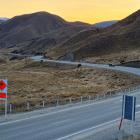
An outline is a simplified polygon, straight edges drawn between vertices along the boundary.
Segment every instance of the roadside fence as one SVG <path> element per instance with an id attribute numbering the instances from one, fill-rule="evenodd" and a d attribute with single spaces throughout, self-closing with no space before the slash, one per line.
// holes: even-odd
<path id="1" fill-rule="evenodd" d="M 45 108 L 54 107 L 65 105 L 71 104 L 86 103 L 95 102 L 97 101 L 106 99 L 118 96 L 125 94 L 130 94 L 137 91 L 140 91 L 140 86 L 135 86 L 137 87 L 134 87 L 126 89 L 122 89 L 114 91 L 109 91 L 105 93 L 93 95 L 77 97 L 75 98 L 71 97 L 67 98 L 57 98 L 57 99 L 55 98 L 50 100 L 46 99 L 45 99 L 41 101 L 36 104 L 35 104 L 31 102 L 32 101 L 28 102 L 18 105 L 9 103 L 11 102 L 9 100 L 8 103 L 8 112 L 9 114 L 14 113 L 21 112 L 32 111 L 37 109 L 41 109 Z M 4 104 L 0 103 L 0 115 L 4 114 Z"/>

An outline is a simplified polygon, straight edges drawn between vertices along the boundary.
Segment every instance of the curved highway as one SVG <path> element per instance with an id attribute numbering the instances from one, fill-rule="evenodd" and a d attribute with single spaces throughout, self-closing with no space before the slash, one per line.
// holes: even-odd
<path id="1" fill-rule="evenodd" d="M 127 73 L 129 73 L 140 76 L 140 69 L 138 68 L 127 67 L 119 66 L 110 66 L 106 64 L 94 64 L 90 63 L 78 62 L 65 61 L 59 60 L 53 60 L 43 59 L 42 56 L 34 56 L 30 58 L 35 61 L 39 61 L 43 60 L 44 62 L 48 62 L 62 64 L 72 65 L 76 65 L 80 64 L 85 67 L 97 68 L 108 69 L 122 72 Z"/>

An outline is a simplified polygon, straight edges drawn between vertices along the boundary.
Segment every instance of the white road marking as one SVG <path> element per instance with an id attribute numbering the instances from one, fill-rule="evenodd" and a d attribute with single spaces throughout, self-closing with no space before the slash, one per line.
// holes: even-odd
<path id="1" fill-rule="evenodd" d="M 98 101 L 95 103 L 91 103 L 84 105 L 76 106 L 72 107 L 57 111 L 49 113 L 43 114 L 38 115 L 29 117 L 27 118 L 17 120 L 6 122 L 1 123 L 0 126 L 8 124 L 10 124 L 23 121 L 33 119 L 42 117 L 52 115 L 63 112 L 72 110 L 77 109 L 78 109 L 90 106 L 97 104 L 99 104 L 110 101 L 110 100 L 113 101 L 111 100 L 115 100 L 121 97 L 114 97 L 116 98 L 108 99 L 101 101 L 98 102 Z"/>
<path id="2" fill-rule="evenodd" d="M 111 124 L 116 122 L 120 120 L 120 118 L 117 118 L 117 119 L 107 122 L 103 123 L 93 127 L 79 131 L 72 134 L 70 134 L 66 136 L 56 139 L 57 140 L 64 140 L 77 135 L 90 131 L 98 128 L 101 127 L 109 125 L 111 125 Z M 140 113 L 140 111 L 139 111 L 137 112 L 136 113 L 136 114 Z"/>
<path id="3" fill-rule="evenodd" d="M 76 135 L 80 135 L 79 134 L 87 132 L 91 130 L 96 129 L 100 127 L 104 127 L 103 126 L 111 124 L 116 122 L 120 120 L 118 119 L 116 119 L 114 120 L 100 124 L 96 126 L 86 129 L 80 131 L 66 136 L 56 139 L 57 140 L 64 140 L 68 138 L 72 137 Z"/>
<path id="4" fill-rule="evenodd" d="M 63 112 L 72 110 L 77 109 L 78 109 L 90 106 L 97 104 L 100 104 L 106 102 L 115 100 L 121 98 L 121 96 L 118 96 L 113 98 L 102 100 L 103 101 L 98 101 L 95 103 L 91 103 L 84 105 L 83 104 L 79 106 L 76 106 L 72 107 L 57 111 L 49 113 L 39 115 L 33 116 L 26 118 L 12 121 L 6 122 L 1 123 L 0 126 L 14 123 L 19 122 L 26 121 L 27 120 L 34 119 L 46 116 L 52 115 Z M 136 95 L 140 93 L 135 92 L 137 93 L 133 93 L 132 95 Z"/>

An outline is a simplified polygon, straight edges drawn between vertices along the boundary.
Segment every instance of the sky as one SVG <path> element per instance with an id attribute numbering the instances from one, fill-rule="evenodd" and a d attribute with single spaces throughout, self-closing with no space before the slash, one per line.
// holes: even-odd
<path id="1" fill-rule="evenodd" d="M 94 23 L 104 21 L 113 20 L 117 20 L 122 19 L 134 12 L 138 10 L 140 7 L 140 0 L 0 0 L 0 17 L 6 17 L 10 18 L 19 15 L 36 12 L 41 11 L 46 11 L 60 16 L 66 20 L 69 21 L 81 21 L 89 23 Z"/>

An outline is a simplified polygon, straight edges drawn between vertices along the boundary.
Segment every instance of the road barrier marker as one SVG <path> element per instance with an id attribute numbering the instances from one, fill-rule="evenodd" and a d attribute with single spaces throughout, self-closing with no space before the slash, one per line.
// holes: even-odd
<path id="1" fill-rule="evenodd" d="M 133 96 L 123 95 L 122 108 L 122 115 L 119 127 L 119 129 L 120 131 L 123 123 L 123 120 L 127 120 L 131 121 L 131 133 L 133 136 L 133 126 L 135 121 L 136 107 L 136 97 Z"/>
<path id="2" fill-rule="evenodd" d="M 4 101 L 5 103 L 5 119 L 7 119 L 7 92 L 8 86 L 7 88 L 8 84 L 8 80 L 6 79 L 0 79 L 0 100 Z"/>

